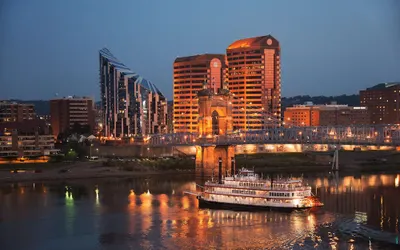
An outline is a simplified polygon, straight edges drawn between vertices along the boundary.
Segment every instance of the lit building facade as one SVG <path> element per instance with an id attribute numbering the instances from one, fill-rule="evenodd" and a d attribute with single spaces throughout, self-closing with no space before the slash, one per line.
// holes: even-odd
<path id="1" fill-rule="evenodd" d="M 391 83 L 382 83 L 374 86 L 365 90 L 360 90 L 360 102 L 362 106 L 366 106 L 368 108 L 370 123 L 373 124 L 399 124 L 400 122 L 400 82 L 395 82 Z"/>
<path id="2" fill-rule="evenodd" d="M 95 119 L 94 106 L 93 99 L 88 97 L 81 97 L 69 96 L 69 97 L 54 99 L 50 100 L 50 105 L 51 123 L 54 136 L 57 137 L 60 133 L 64 133 L 69 130 L 72 129 L 75 124 L 79 124 L 81 126 L 86 126 L 89 132 L 93 131 L 95 127 Z"/>
<path id="3" fill-rule="evenodd" d="M 171 100 L 167 102 L 167 133 L 173 133 L 174 129 L 173 128 L 173 101 Z"/>
<path id="4" fill-rule="evenodd" d="M 286 108 L 284 115 L 284 127 L 303 126 L 309 126 L 348 125 L 362 125 L 369 124 L 369 120 L 368 109 L 365 107 L 351 107 L 347 105 L 327 104 L 329 105 L 315 105 L 311 103 L 307 103 L 303 105 L 295 105 L 295 106 Z"/>
<path id="5" fill-rule="evenodd" d="M 310 104 L 307 104 L 303 105 L 296 105 L 292 107 L 287 107 L 285 111 L 284 112 L 284 123 L 283 123 L 285 127 L 298 126 L 319 126 L 319 106 L 317 106 Z"/>
<path id="6" fill-rule="evenodd" d="M 26 104 L 11 102 L 4 101 L 0 101 L 0 122 L 21 122 L 27 120 L 31 120 L 36 119 L 35 109 L 33 104 Z"/>
<path id="7" fill-rule="evenodd" d="M 202 90 L 205 81 L 207 84 L 207 88 L 212 90 L 215 94 L 222 86 L 222 85 L 226 80 L 226 62 L 225 55 L 221 54 L 204 54 L 192 56 L 176 58 L 173 65 L 174 71 L 173 70 L 174 91 L 173 98 L 174 102 L 173 109 L 174 110 L 173 117 L 174 132 L 177 133 L 188 132 L 193 133 L 197 133 L 198 129 L 198 100 L 197 95 L 198 91 Z"/>
<path id="8" fill-rule="evenodd" d="M 235 98 L 233 101 L 233 112 L 234 130 L 260 130 L 268 127 L 281 125 L 281 85 L 280 52 L 280 44 L 274 37 L 269 35 L 257 37 L 249 38 L 238 40 L 231 44 L 227 49 L 228 77 L 229 89 Z"/>
<path id="9" fill-rule="evenodd" d="M 102 134 L 106 137 L 121 137 L 141 136 L 150 134 L 165 133 L 167 129 L 167 100 L 158 88 L 154 84 L 135 73 L 113 56 L 109 50 L 105 48 L 99 51 L 99 55 L 101 102 L 101 106 L 103 117 L 103 124 Z"/>

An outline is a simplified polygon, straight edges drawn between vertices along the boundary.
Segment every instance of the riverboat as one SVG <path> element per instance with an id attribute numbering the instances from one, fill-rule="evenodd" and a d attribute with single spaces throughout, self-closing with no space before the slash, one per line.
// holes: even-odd
<path id="1" fill-rule="evenodd" d="M 291 178 L 285 179 L 281 178 L 271 179 L 263 179 L 252 170 L 241 168 L 236 175 L 227 177 L 220 177 L 219 180 L 214 181 L 214 178 L 206 182 L 201 193 L 197 194 L 200 207 L 238 208 L 279 209 L 303 209 L 323 206 L 323 203 L 318 200 L 313 194 L 310 186 L 304 184 L 302 178 Z"/>

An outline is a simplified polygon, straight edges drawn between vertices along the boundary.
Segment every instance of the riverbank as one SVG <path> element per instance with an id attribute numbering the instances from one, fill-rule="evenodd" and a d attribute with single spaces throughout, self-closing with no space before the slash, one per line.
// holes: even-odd
<path id="1" fill-rule="evenodd" d="M 328 172 L 332 170 L 332 164 L 331 162 L 333 157 L 332 153 L 308 152 L 310 153 L 268 153 L 248 155 L 236 155 L 236 163 L 239 168 L 243 166 L 250 168 L 254 168 L 256 172 L 271 173 L 313 173 Z M 355 174 L 369 172 L 400 172 L 400 153 L 393 151 L 369 151 L 365 152 L 343 151 L 339 151 L 339 166 L 340 172 L 348 174 Z"/>
<path id="2" fill-rule="evenodd" d="M 0 182 L 9 182 L 61 180 L 101 178 L 130 177 L 152 175 L 161 175 L 178 176 L 184 174 L 194 174 L 195 170 L 195 160 L 191 157 L 184 158 L 141 158 L 98 161 L 91 162 L 91 161 L 30 164 L 14 164 L 2 165 L 0 171 Z M 254 168 L 257 173 L 271 174 L 284 174 L 301 173 L 313 174 L 326 173 L 331 171 L 331 165 L 332 155 L 329 153 L 266 153 L 264 154 L 242 155 L 236 155 L 236 165 L 237 169 L 243 167 Z M 377 172 L 386 173 L 396 173 L 400 172 L 400 154 L 394 151 L 383 151 L 357 152 L 341 151 L 339 154 L 339 163 L 340 172 L 349 175 Z"/>
<path id="3" fill-rule="evenodd" d="M 50 181 L 65 180 L 82 179 L 105 178 L 130 177 L 142 176 L 163 175 L 192 174 L 195 170 L 187 169 L 176 169 L 164 170 L 152 168 L 145 168 L 138 166 L 131 166 L 115 167 L 103 166 L 103 162 L 77 162 L 79 163 L 67 164 L 56 164 L 44 170 L 42 165 L 41 167 L 41 171 L 26 168 L 18 171 L 0 171 L 0 183 L 11 182 L 40 181 Z"/>

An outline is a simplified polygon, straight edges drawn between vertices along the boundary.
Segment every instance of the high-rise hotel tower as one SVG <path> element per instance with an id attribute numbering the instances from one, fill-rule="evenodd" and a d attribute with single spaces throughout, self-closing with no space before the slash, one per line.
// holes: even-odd
<path id="1" fill-rule="evenodd" d="M 107 137 L 127 137 L 161 133 L 165 133 L 167 129 L 166 123 L 167 115 L 167 100 L 158 88 L 154 84 L 135 73 L 126 66 L 110 53 L 112 52 L 105 48 L 99 51 L 100 61 L 100 78 L 101 100 L 103 119 L 103 135 Z"/>
<path id="2" fill-rule="evenodd" d="M 234 96 L 233 105 L 233 114 L 234 130 L 259 130 L 273 126 L 279 126 L 281 123 L 281 80 L 280 57 L 280 46 L 278 41 L 270 35 L 243 39 L 233 42 L 227 49 L 228 75 L 229 89 Z"/>
<path id="3" fill-rule="evenodd" d="M 173 65 L 174 69 L 173 80 L 174 92 L 173 97 L 174 101 L 173 108 L 173 121 L 174 133 L 183 133 L 188 132 L 193 133 L 197 133 L 198 125 L 198 105 L 197 92 L 203 89 L 203 84 L 207 81 L 207 87 L 215 92 L 219 89 L 226 80 L 226 66 L 225 55 L 221 54 L 204 54 L 200 55 L 176 58 Z"/>

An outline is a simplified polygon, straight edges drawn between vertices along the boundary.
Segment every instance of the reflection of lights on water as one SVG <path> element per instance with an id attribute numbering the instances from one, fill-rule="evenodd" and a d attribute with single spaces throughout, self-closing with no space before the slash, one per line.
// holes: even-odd
<path id="1" fill-rule="evenodd" d="M 354 221 L 357 223 L 367 223 L 367 218 L 368 220 L 367 213 L 365 212 L 355 211 L 355 216 Z"/>
<path id="2" fill-rule="evenodd" d="M 72 192 L 69 192 L 68 189 L 65 193 L 65 200 L 67 201 L 66 203 L 67 205 L 71 205 L 71 202 L 70 201 L 74 202 L 72 201 L 74 200 Z"/>
<path id="3" fill-rule="evenodd" d="M 66 211 L 65 209 L 66 215 L 66 220 L 67 220 L 65 225 L 68 232 L 68 233 L 72 233 L 73 223 L 75 219 L 75 213 L 74 200 L 73 195 L 70 188 L 66 186 L 65 189 L 65 199 Z"/>
<path id="4" fill-rule="evenodd" d="M 100 204 L 99 203 L 99 190 L 97 186 L 95 190 L 96 198 L 96 205 Z"/>
<path id="5" fill-rule="evenodd" d="M 380 227 L 382 231 L 383 229 L 384 218 L 383 209 L 383 204 L 384 202 L 382 194 L 380 197 L 380 203 L 381 207 L 380 212 L 381 216 L 380 221 Z"/>
<path id="6" fill-rule="evenodd" d="M 131 189 L 129 194 L 128 197 L 129 201 L 129 205 L 128 206 L 129 210 L 133 210 L 134 206 L 135 208 L 136 203 L 136 199 L 135 194 L 133 190 L 134 189 Z"/>
<path id="7" fill-rule="evenodd" d="M 139 206 L 143 209 L 150 209 L 152 206 L 152 196 L 148 190 L 147 192 L 145 192 L 139 196 L 139 197 L 141 201 L 141 205 Z M 145 211 L 149 211 L 151 210 L 147 210 Z"/>
<path id="8" fill-rule="evenodd" d="M 399 187 L 399 180 L 400 182 L 399 178 L 400 180 L 400 175 L 397 175 L 395 179 L 395 187 Z"/>

